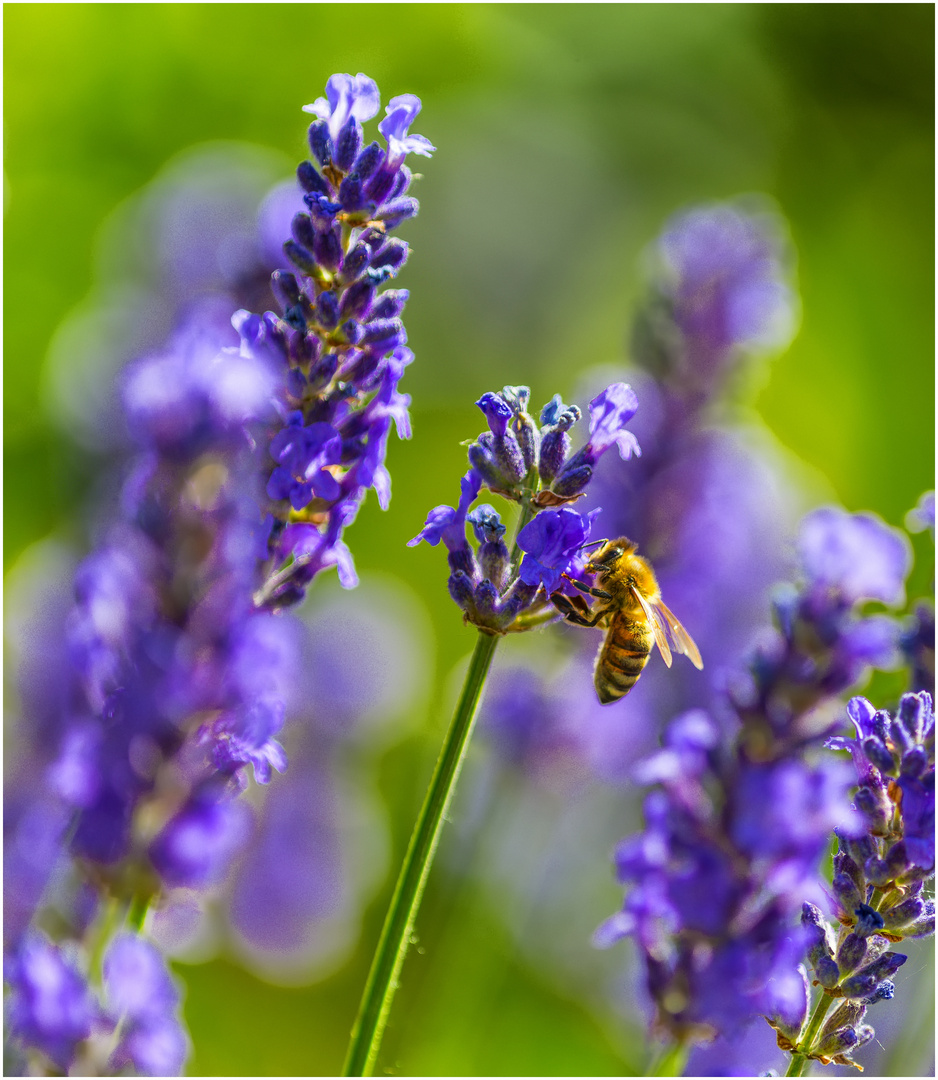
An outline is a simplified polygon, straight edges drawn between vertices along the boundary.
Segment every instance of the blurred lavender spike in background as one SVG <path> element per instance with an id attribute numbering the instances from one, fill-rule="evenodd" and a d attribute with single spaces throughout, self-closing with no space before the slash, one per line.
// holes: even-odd
<path id="1" fill-rule="evenodd" d="M 800 1028 L 807 1015 L 797 964 L 807 949 L 823 986 L 843 984 L 848 997 L 873 991 L 902 961 L 868 963 L 865 936 L 840 942 L 835 961 L 809 925 L 801 938 L 793 929 L 793 916 L 806 900 L 824 902 L 817 870 L 834 830 L 846 837 L 862 836 L 866 816 L 849 806 L 850 778 L 837 761 L 806 759 L 805 750 L 820 743 L 831 729 L 824 710 L 871 662 L 889 663 L 890 654 L 855 655 L 856 628 L 883 616 L 862 617 L 853 609 L 864 600 L 901 597 L 909 562 L 899 534 L 867 515 L 851 515 L 830 509 L 808 515 L 801 529 L 802 583 L 789 604 L 775 644 L 757 651 L 750 661 L 751 684 L 730 685 L 725 700 L 738 717 L 738 733 L 732 740 L 714 724 L 711 739 L 687 741 L 681 717 L 666 730 L 663 748 L 636 773 L 641 781 L 659 784 L 645 799 L 646 833 L 621 846 L 617 860 L 618 878 L 630 886 L 621 916 L 614 916 L 601 940 L 607 945 L 611 936 L 633 935 L 643 955 L 648 991 L 656 1006 L 656 1024 L 678 1041 L 694 1043 L 720 1033 L 732 1043 L 762 1013 L 783 1033 Z M 907 700 L 904 708 L 923 732 L 933 730 L 930 701 Z M 912 801 L 913 832 L 934 811 L 932 794 Z M 818 556 L 841 552 L 859 531 L 867 538 L 858 555 L 843 561 Z M 861 910 L 842 913 L 845 920 L 857 923 Z M 704 954 L 696 947 L 701 934 L 711 946 Z M 817 913 L 815 931 L 820 934 L 821 914 L 811 903 L 804 906 Z M 895 875 L 909 874 L 907 861 L 896 865 Z M 873 708 L 865 706 L 863 723 L 872 723 Z"/>

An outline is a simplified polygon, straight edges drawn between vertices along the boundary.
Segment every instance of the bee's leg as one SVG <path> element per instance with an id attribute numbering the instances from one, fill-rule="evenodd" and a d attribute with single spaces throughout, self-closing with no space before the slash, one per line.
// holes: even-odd
<path id="1" fill-rule="evenodd" d="M 585 583 L 573 578 L 565 572 L 562 576 L 582 592 L 598 598 L 607 600 L 612 598 L 610 593 L 600 589 L 590 586 Z"/>
<path id="2" fill-rule="evenodd" d="M 589 607 L 586 614 L 581 613 L 575 606 L 570 598 L 561 593 L 552 593 L 550 598 L 553 604 L 561 613 L 567 621 L 576 625 L 587 627 L 595 627 L 606 612 L 602 609 L 595 613 Z M 586 616 L 591 614 L 592 618 Z"/>

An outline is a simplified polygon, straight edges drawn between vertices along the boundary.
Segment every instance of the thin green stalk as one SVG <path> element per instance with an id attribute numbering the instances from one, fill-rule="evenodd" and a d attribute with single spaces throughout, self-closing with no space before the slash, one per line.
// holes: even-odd
<path id="1" fill-rule="evenodd" d="M 831 996 L 822 992 L 821 996 L 810 1019 L 808 1026 L 798 1044 L 800 1048 L 810 1052 L 814 1046 L 826 1015 L 833 1000 Z M 806 1053 L 795 1052 L 785 1076 L 802 1076 L 810 1060 Z"/>
<path id="2" fill-rule="evenodd" d="M 682 1076 L 689 1054 L 689 1048 L 685 1043 L 670 1041 L 657 1049 L 653 1055 L 644 1075 L 651 1077 L 673 1077 Z"/>
<path id="3" fill-rule="evenodd" d="M 351 1037 L 343 1076 L 371 1076 L 407 949 L 411 941 L 416 916 L 437 845 L 444 816 L 450 803 L 472 729 L 475 713 L 499 637 L 480 632 L 461 695 L 408 847 L 365 988 Z"/>

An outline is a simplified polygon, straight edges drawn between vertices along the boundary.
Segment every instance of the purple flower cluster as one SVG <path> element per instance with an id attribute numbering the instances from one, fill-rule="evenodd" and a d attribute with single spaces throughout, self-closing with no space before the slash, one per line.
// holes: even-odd
<path id="1" fill-rule="evenodd" d="M 578 407 L 564 405 L 558 394 L 542 409 L 539 427 L 526 412 L 531 390 L 522 386 L 507 386 L 499 393 L 486 393 L 477 403 L 490 425 L 469 447 L 470 469 L 461 481 L 461 499 L 456 507 L 441 505 L 430 511 L 423 529 L 408 543 L 411 547 L 424 540 L 434 547 L 442 540 L 448 551 L 450 594 L 465 614 L 465 619 L 491 635 L 530 628 L 532 618 L 551 619 L 550 593 L 573 591 L 564 576 L 581 574 L 585 560 L 581 549 L 588 539 L 595 512 L 583 516 L 568 505 L 580 497 L 591 479 L 593 468 L 606 451 L 616 445 L 623 460 L 640 453 L 636 437 L 625 428 L 639 406 L 629 385 L 615 382 L 590 402 L 589 440 L 583 448 L 571 455 L 569 431 L 581 416 Z M 483 503 L 470 511 L 483 486 L 521 506 L 523 524 L 517 535 L 515 555 L 511 555 L 503 539 L 506 529 L 494 507 Z M 466 539 L 467 521 L 472 527 L 479 545 L 475 552 Z"/>
<path id="2" fill-rule="evenodd" d="M 67 930 L 58 945 L 28 936 L 12 942 L 15 961 L 7 975 L 15 998 L 23 1003 L 12 1028 L 21 1043 L 60 1062 L 64 1054 L 100 1054 L 101 1025 L 78 1031 L 78 970 L 61 950 L 105 949 L 110 905 L 142 911 L 175 886 L 202 889 L 219 882 L 246 834 L 248 809 L 235 799 L 250 773 L 262 784 L 287 762 L 276 736 L 283 723 L 285 686 L 292 664 L 294 625 L 254 606 L 263 554 L 257 435 L 271 416 L 276 374 L 255 358 L 222 343 L 211 325 L 197 319 L 177 332 L 164 350 L 131 366 L 124 383 L 125 412 L 138 448 L 120 495 L 120 516 L 75 574 L 75 603 L 66 621 L 61 646 L 67 659 L 66 692 L 55 730 L 49 732 L 50 762 L 32 801 L 63 808 L 55 820 L 61 856 L 46 863 L 46 896 L 29 883 L 7 883 L 13 893 L 56 908 Z M 117 999 L 120 1039 L 112 1053 L 139 1071 L 180 1071 L 188 1045 L 173 1011 L 177 1000 L 159 953 L 139 937 L 114 938 L 101 972 L 85 970 L 82 994 Z M 21 812 L 13 841 L 35 825 L 39 805 Z M 134 985 L 154 984 L 140 1002 L 128 997 Z M 62 998 L 61 1007 L 42 1006 L 49 986 Z"/>
<path id="3" fill-rule="evenodd" d="M 908 957 L 889 948 L 894 943 L 935 934 L 935 902 L 924 895 L 924 885 L 935 877 L 934 710 L 929 693 L 904 694 L 895 715 L 876 710 L 864 697 L 853 698 L 846 708 L 856 732 L 854 738 L 832 737 L 826 746 L 851 751 L 859 782 L 852 802 L 863 826 L 854 832 L 839 831 L 831 885 L 836 929 L 827 922 L 818 906 L 805 902 L 801 919 L 807 938 L 807 959 L 826 1006 L 839 1005 L 816 1032 L 802 1032 L 802 1024 L 778 1025 L 780 1047 L 826 1063 L 852 1064 L 850 1054 L 873 1038 L 873 1028 L 863 1022 L 868 1006 L 894 997 L 893 975 L 904 965 Z"/>
<path id="4" fill-rule="evenodd" d="M 851 841 L 862 834 L 861 814 L 849 806 L 850 777 L 840 761 L 805 756 L 827 738 L 839 721 L 829 713 L 835 697 L 870 664 L 888 661 L 894 652 L 897 626 L 884 616 L 862 617 L 855 608 L 864 600 L 894 601 L 901 593 L 909 555 L 900 535 L 869 516 L 823 509 L 807 517 L 801 530 L 803 585 L 777 604 L 778 631 L 753 657 L 747 675 L 730 684 L 718 719 L 699 709 L 684 713 L 667 728 L 662 749 L 638 768 L 636 778 L 654 787 L 644 800 L 645 832 L 622 843 L 615 857 L 619 879 L 630 886 L 622 911 L 601 927 L 596 940 L 605 946 L 627 935 L 635 939 L 645 970 L 646 986 L 656 1008 L 656 1029 L 690 1044 L 720 1034 L 733 1038 L 759 1014 L 771 1017 L 781 1032 L 799 1032 L 808 1012 L 808 988 L 798 966 L 810 935 L 793 924 L 805 900 L 824 902 L 817 870 L 834 830 Z M 735 739 L 726 735 L 730 721 L 736 727 Z"/>
<path id="5" fill-rule="evenodd" d="M 33 1059 L 38 1052 L 59 1071 L 88 1075 L 120 1075 L 129 1068 L 139 1075 L 180 1075 L 190 1043 L 178 1014 L 180 995 L 160 953 L 152 944 L 126 931 L 114 937 L 103 956 L 100 980 L 96 992 L 91 989 L 75 955 L 69 955 L 66 947 L 55 945 L 36 931 L 27 936 L 7 963 L 5 975 L 11 989 L 9 1005 L 10 1028 L 31 1050 Z"/>
<path id="6" fill-rule="evenodd" d="M 408 398 L 397 387 L 412 356 L 400 316 L 409 294 L 406 290 L 381 289 L 402 267 L 409 253 L 407 242 L 389 236 L 394 228 L 417 213 L 419 202 L 407 194 L 413 176 L 403 160 L 408 152 L 428 156 L 434 148 L 424 137 L 408 133 L 421 105 L 413 94 L 392 98 L 378 127 L 388 146 L 384 150 L 377 141 L 365 145 L 362 124 L 377 114 L 380 94 L 374 81 L 361 74 L 331 76 L 325 97 L 304 108 L 318 117 L 309 128 L 309 143 L 315 163 L 304 160 L 296 170 L 307 210 L 296 213 L 284 251 L 295 271 L 275 271 L 271 282 L 283 314 L 238 312 L 234 320 L 245 354 L 272 362 L 280 374 L 279 422 L 268 443 L 272 463 L 266 490 L 271 503 L 268 579 L 257 595 L 259 605 L 278 609 L 300 601 L 310 580 L 323 569 L 336 565 L 342 585 L 352 588 L 357 580 L 350 552 L 342 540 L 343 530 L 354 520 L 367 490 L 373 487 L 383 509 L 390 500 L 390 478 L 384 463 L 391 426 L 401 438 L 410 438 Z"/>

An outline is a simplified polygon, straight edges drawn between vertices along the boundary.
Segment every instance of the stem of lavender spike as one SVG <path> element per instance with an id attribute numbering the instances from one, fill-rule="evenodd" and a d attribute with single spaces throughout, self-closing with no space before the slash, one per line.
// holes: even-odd
<path id="1" fill-rule="evenodd" d="M 343 1076 L 370 1076 L 373 1069 L 406 953 L 411 941 L 415 920 L 439 838 L 444 816 L 450 803 L 471 733 L 477 707 L 499 637 L 480 632 L 461 695 L 408 847 L 378 945 L 352 1032 Z"/>
<path id="2" fill-rule="evenodd" d="M 809 1052 L 813 1047 L 833 999 L 827 994 L 822 992 L 803 1037 L 799 1041 L 799 1046 Z M 810 1060 L 806 1053 L 795 1052 L 785 1076 L 803 1076 Z"/>

